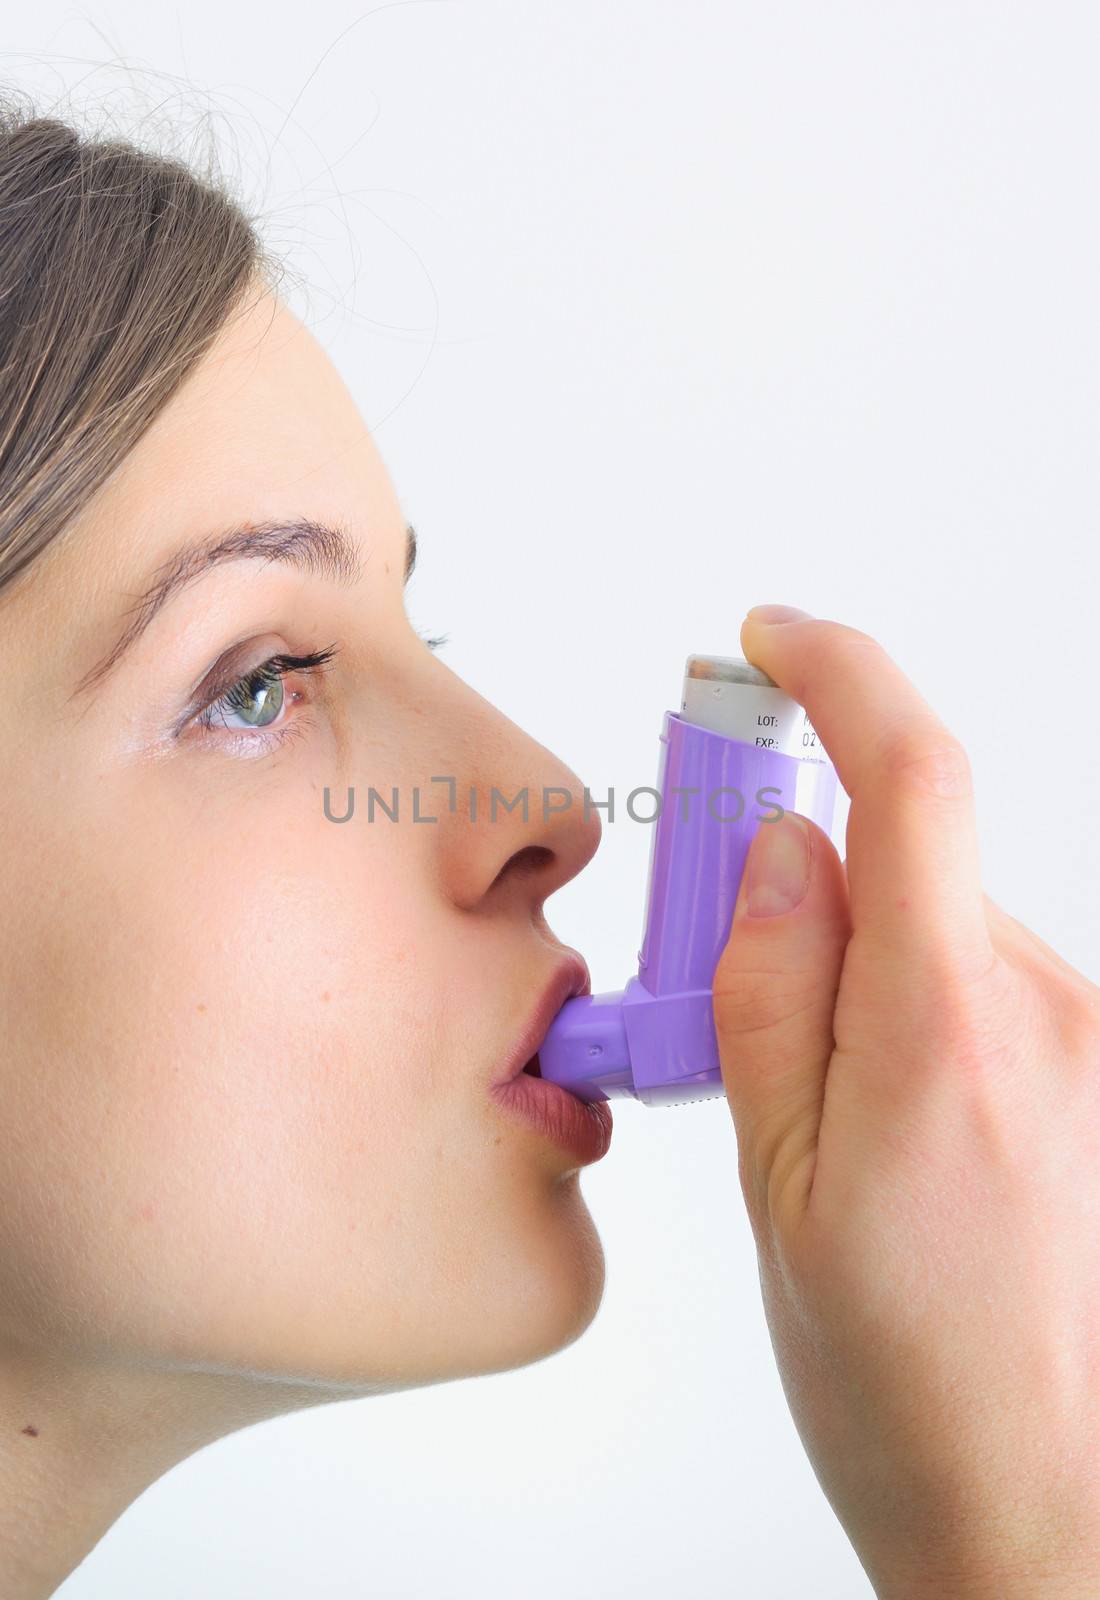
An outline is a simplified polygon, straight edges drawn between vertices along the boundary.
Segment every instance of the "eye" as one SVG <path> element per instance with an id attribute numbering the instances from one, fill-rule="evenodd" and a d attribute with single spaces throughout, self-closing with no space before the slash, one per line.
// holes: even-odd
<path id="1" fill-rule="evenodd" d="M 270 737 L 280 740 L 289 736 L 295 726 L 282 715 L 288 703 L 284 680 L 290 672 L 309 673 L 320 670 L 336 656 L 339 646 L 333 645 L 323 650 L 299 656 L 280 654 L 271 657 L 223 690 L 215 692 L 193 719 L 205 731 L 219 725 L 234 733 L 264 732 L 272 729 L 268 740 L 250 740 L 246 743 L 269 742 Z"/>
<path id="2" fill-rule="evenodd" d="M 190 718 L 208 737 L 216 726 L 234 736 L 229 743 L 246 748 L 248 754 L 257 754 L 302 732 L 302 717 L 288 718 L 285 712 L 296 697 L 287 695 L 286 678 L 291 673 L 307 674 L 323 670 L 337 655 L 340 646 L 334 644 L 324 649 L 299 656 L 282 654 L 272 656 L 235 681 L 215 686 L 198 712 Z M 418 636 L 433 652 L 448 641 L 448 635 L 434 636 L 418 632 Z M 185 722 L 176 732 L 182 732 Z"/>

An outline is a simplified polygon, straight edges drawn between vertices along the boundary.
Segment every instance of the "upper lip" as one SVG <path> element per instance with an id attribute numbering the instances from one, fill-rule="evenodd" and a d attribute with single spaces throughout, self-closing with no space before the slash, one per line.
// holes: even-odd
<path id="1" fill-rule="evenodd" d="M 589 970 L 585 961 L 577 952 L 570 952 L 567 958 L 558 967 L 545 988 L 538 1003 L 519 1037 L 514 1041 L 496 1081 L 502 1083 L 519 1074 L 527 1063 L 537 1052 L 555 1016 L 569 998 L 591 992 L 591 982 Z"/>

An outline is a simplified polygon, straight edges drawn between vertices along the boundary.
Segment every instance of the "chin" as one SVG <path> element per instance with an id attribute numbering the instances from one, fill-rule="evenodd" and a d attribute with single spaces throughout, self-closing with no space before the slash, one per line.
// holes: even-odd
<path id="1" fill-rule="evenodd" d="M 605 1259 L 599 1234 L 572 1175 L 557 1186 L 549 1215 L 544 1204 L 535 1225 L 498 1236 L 494 1247 L 463 1263 L 462 1288 L 437 1295 L 428 1322 L 411 1312 L 406 1320 L 410 1336 L 389 1372 L 410 1386 L 443 1382 L 523 1368 L 567 1348 L 588 1329 L 602 1302 L 606 1276 Z"/>
<path id="2" fill-rule="evenodd" d="M 450 1257 L 446 1278 L 437 1275 L 443 1258 L 434 1258 L 436 1273 L 409 1284 L 393 1305 L 380 1304 L 368 1291 L 360 1301 L 323 1296 L 324 1314 L 288 1317 L 294 1335 L 279 1348 L 266 1348 L 262 1365 L 274 1377 L 333 1388 L 333 1397 L 423 1386 L 521 1368 L 569 1347 L 591 1325 L 600 1307 L 605 1285 L 605 1255 L 595 1226 L 573 1173 L 555 1185 L 550 1200 L 541 1186 L 539 1204 L 519 1205 L 511 1214 L 511 1226 L 491 1236 L 476 1226 L 466 1234 L 465 1247 Z"/>
<path id="3" fill-rule="evenodd" d="M 536 1362 L 568 1347 L 590 1327 L 601 1305 L 606 1279 L 605 1258 L 599 1234 L 578 1187 L 574 1174 L 560 1185 L 555 1201 L 556 1217 L 544 1221 L 534 1245 L 526 1238 L 490 1291 L 487 1287 L 472 1342 L 466 1341 L 469 1373 L 486 1373 L 513 1369 Z M 483 1307 L 492 1306 L 491 1316 Z"/>

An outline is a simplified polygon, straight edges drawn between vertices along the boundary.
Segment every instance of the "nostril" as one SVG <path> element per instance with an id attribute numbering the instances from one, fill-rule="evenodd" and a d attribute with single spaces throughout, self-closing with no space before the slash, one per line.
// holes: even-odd
<path id="1" fill-rule="evenodd" d="M 520 848 L 511 855 L 501 868 L 490 887 L 495 887 L 497 883 L 510 876 L 517 876 L 522 879 L 532 877 L 546 870 L 548 864 L 553 863 L 555 856 L 554 850 L 540 845 L 528 845 Z"/>

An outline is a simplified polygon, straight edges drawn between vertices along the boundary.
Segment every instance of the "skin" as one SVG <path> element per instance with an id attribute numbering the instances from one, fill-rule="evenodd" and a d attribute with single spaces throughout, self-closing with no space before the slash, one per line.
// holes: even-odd
<path id="1" fill-rule="evenodd" d="M 0 1136 L 0 1565 L 7 1600 L 49 1595 L 140 1492 L 185 1455 L 238 1428 L 299 1407 L 521 1366 L 568 1345 L 592 1322 L 604 1288 L 604 1255 L 569 1155 L 498 1103 L 489 1090 L 567 952 L 548 929 L 542 904 L 592 858 L 601 830 L 572 771 L 453 674 L 417 635 L 403 608 L 406 519 L 356 404 L 321 346 L 287 307 L 257 291 L 85 513 L 2 602 L 6 689 L 0 713 L 9 780 L 0 792 L 4 1116 Z M 72 691 L 116 640 L 130 604 L 171 551 L 242 521 L 291 515 L 342 519 L 362 552 L 362 575 L 351 588 L 275 561 L 234 560 L 181 591 L 91 696 Z M 166 738 L 199 680 L 231 650 L 242 674 L 278 652 L 302 654 L 339 642 L 340 654 L 323 673 L 289 675 L 279 723 L 293 739 L 217 723 Z M 366 819 L 370 783 L 441 818 L 431 826 Z M 532 805 L 488 819 L 491 786 L 510 795 L 526 783 Z M 323 786 L 340 816 L 349 783 L 359 785 L 354 818 L 338 827 L 323 814 Z M 575 802 L 543 819 L 540 795 L 564 788 Z M 451 815 L 433 775 L 454 776 L 458 809 Z M 476 825 L 465 812 L 470 788 L 480 797 Z"/>
<path id="2" fill-rule="evenodd" d="M 813 1467 L 882 1600 L 971 1597 L 993 1600 L 1093 1600 L 1100 1591 L 1100 1253 L 1100 990 L 981 891 L 971 767 L 966 753 L 873 637 L 792 608 L 760 607 L 741 624 L 742 650 L 804 706 L 851 799 L 845 861 L 815 824 L 789 816 L 755 834 L 713 991 L 721 1066 L 737 1137 L 741 1183 L 758 1249 L 764 1304 L 786 1394 Z M 809 836 L 809 865 L 795 848 L 803 824 Z"/>
<path id="3" fill-rule="evenodd" d="M 356 406 L 319 344 L 284 307 L 262 295 L 243 310 L 97 499 L 1 604 L 7 673 L 2 728 L 10 781 L 0 789 L 4 1110 L 0 1144 L 0 1567 L 9 1600 L 49 1596 L 134 1498 L 179 1460 L 231 1431 L 296 1408 L 519 1366 L 564 1347 L 590 1324 L 603 1293 L 604 1256 L 569 1159 L 496 1103 L 489 1088 L 563 954 L 544 921 L 544 900 L 592 859 L 601 827 L 572 772 L 453 675 L 414 632 L 402 606 L 405 518 Z M 741 649 L 805 706 L 852 799 L 845 862 L 814 824 L 797 902 L 783 902 L 780 862 L 801 824 L 789 817 L 756 833 L 714 985 L 715 1024 L 769 1324 L 792 1413 L 822 1485 L 883 1600 L 1094 1596 L 1100 1590 L 1099 1277 L 1094 1241 L 1100 1204 L 1100 991 L 982 893 L 966 755 L 873 638 L 800 612 L 777 624 L 750 613 Z M 177 597 L 90 699 L 72 691 L 114 641 L 133 597 L 177 545 L 240 522 L 292 514 L 350 523 L 364 562 L 352 589 L 277 563 L 223 565 Z M 337 642 L 341 653 L 327 674 L 288 680 L 290 739 L 193 724 L 170 738 L 195 685 L 231 650 L 242 674 L 280 650 L 298 654 Z M 434 773 L 454 775 L 461 804 L 432 827 L 326 820 L 323 786 L 429 784 Z M 488 792 L 568 791 L 570 808 L 488 813 Z"/>

